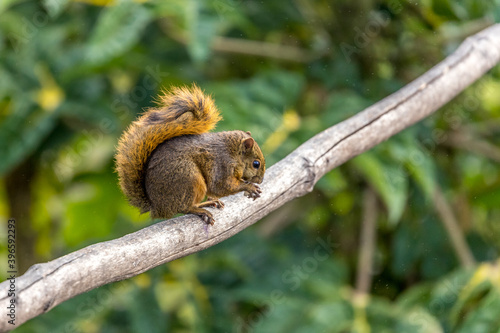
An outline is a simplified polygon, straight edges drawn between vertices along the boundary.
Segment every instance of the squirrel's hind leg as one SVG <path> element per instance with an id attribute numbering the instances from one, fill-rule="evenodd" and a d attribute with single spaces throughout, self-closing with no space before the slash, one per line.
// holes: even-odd
<path id="1" fill-rule="evenodd" d="M 213 225 L 215 221 L 212 214 L 208 211 L 206 209 L 195 206 L 193 206 L 185 213 L 188 213 L 198 215 L 204 222 L 208 224 Z"/>
<path id="2" fill-rule="evenodd" d="M 216 198 L 212 198 L 208 197 L 206 202 L 196 204 L 192 207 L 191 207 L 189 212 L 188 213 L 196 214 L 196 215 L 200 216 L 203 221 L 208 224 L 213 225 L 215 221 L 212 214 L 210 212 L 203 208 L 204 207 L 212 207 L 216 208 L 221 209 L 224 207 L 224 203 L 218 199 Z"/>
<path id="3" fill-rule="evenodd" d="M 215 221 L 212 214 L 207 210 L 202 207 L 215 207 L 220 208 L 222 202 L 211 200 L 201 203 L 201 201 L 204 197 L 207 191 L 206 184 L 201 172 L 194 174 L 191 179 L 192 189 L 192 205 L 184 212 L 187 213 L 194 214 L 199 216 L 204 222 L 208 224 L 213 225 Z"/>

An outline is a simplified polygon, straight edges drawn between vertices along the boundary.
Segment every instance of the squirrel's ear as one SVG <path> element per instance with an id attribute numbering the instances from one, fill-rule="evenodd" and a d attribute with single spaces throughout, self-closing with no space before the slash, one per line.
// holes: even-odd
<path id="1" fill-rule="evenodd" d="M 246 131 L 247 134 L 251 136 L 251 132 L 250 131 Z"/>
<path id="2" fill-rule="evenodd" d="M 254 145 L 255 142 L 253 138 L 249 137 L 251 138 L 243 139 L 242 143 L 245 150 L 247 150 L 251 149 Z"/>

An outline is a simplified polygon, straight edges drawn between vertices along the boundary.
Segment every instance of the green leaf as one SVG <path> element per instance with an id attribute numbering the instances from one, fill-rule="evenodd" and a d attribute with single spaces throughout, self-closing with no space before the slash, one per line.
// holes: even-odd
<path id="1" fill-rule="evenodd" d="M 385 204 L 389 214 L 389 222 L 394 225 L 399 221 L 404 211 L 408 194 L 408 184 L 406 178 L 402 175 L 402 171 L 396 166 L 382 163 L 373 152 L 366 152 L 351 161 L 359 171 L 365 176 L 367 180 L 380 195 Z"/>
<path id="2" fill-rule="evenodd" d="M 458 19 L 455 6 L 453 4 L 451 0 L 433 0 L 432 3 L 432 9 L 434 12 L 436 14 L 452 20 Z"/>
<path id="3" fill-rule="evenodd" d="M 323 302 L 315 304 L 311 303 L 306 299 L 294 298 L 285 298 L 280 302 L 275 304 L 268 311 L 256 312 L 247 318 L 247 320 L 240 320 L 240 326 L 244 329 L 250 329 L 255 332 L 274 332 L 278 333 L 297 332 L 339 332 L 348 327 L 352 317 L 352 310 L 348 303 L 340 301 L 332 302 Z M 294 316 L 289 315 L 294 312 Z"/>
<path id="4" fill-rule="evenodd" d="M 436 183 L 435 166 L 433 161 L 421 151 L 417 150 L 413 150 L 414 154 L 410 155 L 405 164 L 410 174 L 421 188 L 428 198 L 429 200 L 433 200 L 434 196 L 435 189 Z M 413 159 L 411 156 L 416 157 Z"/>
<path id="5" fill-rule="evenodd" d="M 398 297 L 397 302 L 402 308 L 411 308 L 417 306 L 423 306 L 427 304 L 430 298 L 431 291 L 434 286 L 434 283 L 422 283 L 412 286 L 411 288 L 404 292 Z"/>
<path id="6" fill-rule="evenodd" d="M 167 321 L 163 320 L 165 315 L 157 304 L 155 294 L 155 290 L 149 287 L 147 288 L 135 289 L 133 292 L 133 301 L 131 304 L 128 316 L 131 322 L 130 327 L 137 332 L 141 331 L 145 332 L 158 333 L 167 332 Z"/>
<path id="7" fill-rule="evenodd" d="M 44 7 L 52 18 L 54 18 L 60 15 L 68 5 L 71 1 L 72 0 L 43 0 L 43 5 Z"/>
<path id="8" fill-rule="evenodd" d="M 24 100 L 17 103 L 14 107 L 13 111 L 0 125 L 0 156 L 2 156 L 2 163 L 0 163 L 0 175 L 5 174 L 16 165 L 32 154 L 40 145 L 42 141 L 46 138 L 56 125 L 58 117 L 57 112 L 48 113 L 33 109 L 31 102 Z"/>
<path id="9" fill-rule="evenodd" d="M 447 316 L 456 303 L 458 298 L 464 287 L 470 279 L 472 273 L 462 270 L 457 270 L 447 275 L 436 283 L 431 293 L 431 297 L 429 304 L 434 315 L 446 317 Z"/>
<path id="10" fill-rule="evenodd" d="M 347 302 L 338 300 L 339 301 L 323 302 L 316 305 L 312 306 L 308 314 L 310 318 L 310 326 L 306 323 L 302 328 L 301 332 L 312 332 L 310 331 L 318 332 L 322 331 L 341 332 L 350 325 L 353 315 L 351 306 Z M 332 327 L 332 323 L 335 323 L 334 327 Z"/>
<path id="11" fill-rule="evenodd" d="M 440 333 L 444 332 L 438 320 L 422 307 L 417 307 L 402 311 L 401 316 L 398 316 L 397 322 L 394 330 L 395 332 L 416 333 Z"/>
<path id="12" fill-rule="evenodd" d="M 452 325 L 456 326 L 465 321 L 464 327 L 474 327 L 474 331 L 490 331 L 492 327 L 499 327 L 500 319 L 500 295 L 498 287 L 498 279 L 500 275 L 497 268 L 497 263 L 483 263 L 477 267 L 458 295 L 458 298 L 450 312 L 450 320 Z M 471 330 L 464 330 L 465 333 Z"/>
<path id="13" fill-rule="evenodd" d="M 326 126 L 330 126 L 334 124 L 338 123 L 352 116 L 369 106 L 370 101 L 364 98 L 359 94 L 352 90 L 345 90 L 329 94 L 328 101 L 327 100 L 326 112 L 322 116 Z"/>
<path id="14" fill-rule="evenodd" d="M 15 93 L 19 93 L 20 87 L 16 85 L 15 81 L 12 74 L 2 66 L 0 64 L 0 99 L 11 96 Z"/>
<path id="15" fill-rule="evenodd" d="M 151 16 L 148 10 L 140 4 L 129 1 L 121 1 L 119 4 L 106 8 L 100 16 L 96 27 L 93 32 L 87 47 L 86 55 L 89 62 L 96 64 L 100 64 L 123 54 L 133 46 L 140 38 L 142 32 L 151 19 Z"/>
<path id="16" fill-rule="evenodd" d="M 436 168 L 435 163 L 428 152 L 416 142 L 415 134 L 412 130 L 407 130 L 397 137 L 402 138 L 402 142 L 398 142 L 394 140 L 390 143 L 388 143 L 389 151 L 392 157 L 401 162 L 408 171 L 409 175 L 415 180 L 429 200 L 433 200 L 436 183 Z"/>
<path id="17" fill-rule="evenodd" d="M 1 14 L 5 11 L 12 5 L 18 2 L 20 2 L 23 0 L 2 0 L 0 3 L 0 14 Z"/>
<path id="18" fill-rule="evenodd" d="M 248 81 L 233 80 L 224 84 L 210 84 L 206 90 L 214 95 L 215 99 L 221 110 L 224 120 L 218 127 L 221 130 L 228 130 L 238 128 L 251 131 L 253 136 L 260 142 L 261 142 L 280 126 L 283 121 L 283 112 L 294 105 L 304 86 L 305 82 L 301 76 L 291 72 L 285 71 L 266 71 Z M 245 124 L 245 128 L 241 128 L 241 124 Z"/>
<path id="19" fill-rule="evenodd" d="M 398 227 L 394 234 L 393 240 L 391 246 L 391 251 L 393 254 L 393 258 L 391 264 L 391 269 L 396 276 L 405 277 L 408 273 L 413 271 L 418 259 L 421 255 L 419 247 L 414 245 L 419 241 L 420 230 L 416 230 L 408 223 L 401 223 Z"/>
<path id="20" fill-rule="evenodd" d="M 203 11 L 203 4 L 194 1 L 190 1 L 191 6 L 188 7 L 189 9 L 187 13 L 187 23 L 189 36 L 187 49 L 190 55 L 195 62 L 203 62 L 208 59 L 211 52 L 211 44 L 216 34 L 217 18 L 209 15 Z"/>
<path id="21" fill-rule="evenodd" d="M 500 325 L 500 294 L 496 291 L 492 291 L 483 298 L 478 300 L 474 303 L 468 305 L 469 313 L 465 318 L 463 324 L 455 331 L 461 333 L 486 332 L 498 332 Z"/>
<path id="22" fill-rule="evenodd" d="M 85 242 L 109 235 L 116 219 L 122 198 L 117 185 L 115 175 L 111 173 L 107 174 L 91 175 L 79 178 L 65 195 L 66 219 L 63 231 L 63 235 L 66 242 L 69 246 L 75 246 Z"/>

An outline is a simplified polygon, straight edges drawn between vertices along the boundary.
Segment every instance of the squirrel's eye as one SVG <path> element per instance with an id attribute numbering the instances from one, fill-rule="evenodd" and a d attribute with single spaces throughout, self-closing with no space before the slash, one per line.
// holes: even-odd
<path id="1" fill-rule="evenodd" d="M 254 160 L 252 164 L 252 166 L 256 169 L 258 169 L 260 166 L 260 162 L 258 160 Z"/>

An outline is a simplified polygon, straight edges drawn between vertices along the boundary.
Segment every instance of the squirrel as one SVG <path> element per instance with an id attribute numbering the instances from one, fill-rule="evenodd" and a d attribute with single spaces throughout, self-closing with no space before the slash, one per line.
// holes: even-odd
<path id="1" fill-rule="evenodd" d="M 260 148 L 249 132 L 240 131 L 210 132 L 222 118 L 212 98 L 195 85 L 191 87 L 178 87 L 164 93 L 159 99 L 157 107 L 147 109 L 138 119 L 131 124 L 121 137 L 117 146 L 116 165 L 120 187 L 129 200 L 130 204 L 139 208 L 142 214 L 149 211 L 152 218 L 169 218 L 178 213 L 189 213 L 198 215 L 207 224 L 214 224 L 213 215 L 203 207 L 224 208 L 224 203 L 218 199 L 244 190 L 246 196 L 255 200 L 262 192 L 258 184 L 262 183 L 265 171 L 265 160 Z M 206 202 L 201 201 L 207 196 Z"/>

